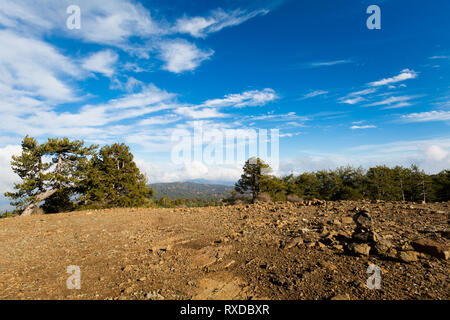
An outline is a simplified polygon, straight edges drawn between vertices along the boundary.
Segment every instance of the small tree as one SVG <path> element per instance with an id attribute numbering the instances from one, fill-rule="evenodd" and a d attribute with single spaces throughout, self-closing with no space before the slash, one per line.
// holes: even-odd
<path id="1" fill-rule="evenodd" d="M 133 160 L 133 156 L 128 147 L 124 144 L 116 144 L 109 146 L 104 146 L 96 156 L 92 158 L 88 174 L 85 180 L 81 186 L 81 194 L 80 203 L 86 206 L 103 208 L 114 207 L 138 207 L 147 203 L 149 198 L 154 194 L 154 190 L 146 185 L 146 178 L 139 170 Z"/>
<path id="2" fill-rule="evenodd" d="M 86 173 L 88 162 L 87 157 L 94 154 L 97 146 L 84 147 L 84 142 L 79 140 L 71 141 L 67 138 L 57 139 L 48 139 L 47 143 L 43 144 L 38 144 L 34 138 L 27 136 L 22 140 L 22 154 L 19 156 L 13 156 L 11 164 L 13 170 L 23 181 L 14 185 L 15 192 L 8 192 L 4 195 L 12 199 L 11 205 L 16 206 L 16 212 L 22 211 L 22 215 L 26 216 L 31 214 L 33 210 L 41 202 L 46 200 L 59 191 L 64 190 L 64 193 L 69 195 L 74 192 Z M 47 158 L 51 160 L 46 162 Z"/>
<path id="3" fill-rule="evenodd" d="M 235 188 L 236 192 L 243 194 L 250 192 L 252 197 L 252 201 L 253 203 L 261 191 L 266 180 L 271 170 L 270 166 L 262 160 L 258 158 L 253 157 L 247 160 L 243 168 L 243 173 L 239 181 L 235 184 Z"/>

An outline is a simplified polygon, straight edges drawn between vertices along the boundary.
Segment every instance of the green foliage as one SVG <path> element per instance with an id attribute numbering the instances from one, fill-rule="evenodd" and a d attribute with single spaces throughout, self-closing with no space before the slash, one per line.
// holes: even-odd
<path id="1" fill-rule="evenodd" d="M 450 170 L 444 170 L 438 174 L 431 177 L 432 181 L 432 185 L 434 186 L 434 200 L 437 201 L 448 201 L 450 198 Z"/>
<path id="2" fill-rule="evenodd" d="M 209 200 L 213 199 L 218 200 L 225 198 L 233 188 L 232 186 L 219 185 L 213 184 L 208 184 L 189 182 L 174 182 L 170 183 L 158 183 L 150 184 L 150 187 L 156 192 L 152 199 L 158 199 L 164 197 L 173 200 L 182 198 L 183 199 L 200 199 Z"/>
<path id="3" fill-rule="evenodd" d="M 43 203 L 42 208 L 45 213 L 51 213 L 68 212 L 74 210 L 75 206 L 71 198 L 71 192 L 67 189 L 60 189 L 54 194 L 45 200 L 44 205 Z"/>
<path id="4" fill-rule="evenodd" d="M 243 173 L 240 180 L 235 184 L 235 191 L 242 194 L 246 194 L 250 193 L 251 195 L 252 202 L 254 202 L 258 195 L 264 188 L 264 183 L 270 183 L 268 174 L 271 170 L 270 166 L 260 159 L 254 157 L 247 160 L 243 168 Z"/>
<path id="5" fill-rule="evenodd" d="M 84 147 L 83 141 L 76 140 L 71 142 L 68 138 L 56 139 L 49 139 L 45 144 L 40 144 L 33 138 L 26 136 L 22 142 L 22 154 L 19 156 L 13 156 L 11 163 L 12 169 L 20 177 L 22 181 L 14 185 L 15 192 L 5 192 L 5 196 L 13 200 L 10 204 L 16 207 L 15 212 L 18 213 L 24 211 L 31 213 L 34 208 L 41 202 L 46 200 L 60 190 L 65 190 L 66 193 L 71 194 L 75 193 L 78 186 L 83 179 L 87 169 L 88 161 L 87 157 L 91 155 L 95 152 L 96 146 Z M 57 210 L 55 202 L 52 207 Z"/>
<path id="6" fill-rule="evenodd" d="M 22 142 L 22 155 L 14 156 L 11 163 L 13 171 L 18 174 L 22 181 L 14 186 L 15 191 L 4 194 L 13 200 L 12 205 L 16 207 L 14 213 L 26 212 L 31 213 L 38 209 L 38 205 L 43 202 L 42 209 L 47 213 L 54 213 L 86 207 L 97 208 L 124 207 L 136 207 L 149 205 L 149 199 L 153 194 L 153 190 L 146 186 L 146 177 L 140 173 L 127 146 L 123 144 L 115 144 L 111 146 L 105 146 L 97 152 L 98 146 L 85 147 L 84 142 L 79 140 L 71 141 L 66 138 L 49 139 L 46 143 L 40 144 L 33 138 L 26 136 Z"/>
<path id="7" fill-rule="evenodd" d="M 224 205 L 222 201 L 215 199 L 209 199 L 201 198 L 193 199 L 195 198 L 185 199 L 181 198 L 172 200 L 165 197 L 161 197 L 153 202 L 155 207 L 169 208 L 186 207 L 198 207 L 217 206 Z"/>
<path id="8" fill-rule="evenodd" d="M 244 173 L 237 185 L 236 191 L 242 194 L 247 194 L 255 180 L 260 182 L 254 188 L 258 191 L 269 195 L 273 201 L 284 201 L 288 199 L 297 199 L 352 200 L 369 199 L 373 200 L 426 202 L 450 200 L 450 171 L 446 170 L 436 175 L 428 175 L 414 165 L 409 168 L 399 166 L 392 168 L 385 166 L 378 166 L 371 168 L 366 171 L 361 168 L 341 167 L 334 170 L 323 170 L 310 173 L 306 172 L 296 176 L 292 174 L 281 178 L 267 175 L 257 176 L 259 169 L 249 166 L 248 161 L 244 167 Z"/>
<path id="9" fill-rule="evenodd" d="M 79 202 L 85 207 L 100 208 L 125 207 L 138 207 L 143 206 L 149 203 L 149 199 L 153 194 L 153 190 L 146 185 L 146 178 L 139 170 L 133 160 L 133 156 L 126 145 L 122 144 L 114 144 L 111 146 L 105 146 L 91 159 L 89 169 L 81 187 L 82 195 Z"/>

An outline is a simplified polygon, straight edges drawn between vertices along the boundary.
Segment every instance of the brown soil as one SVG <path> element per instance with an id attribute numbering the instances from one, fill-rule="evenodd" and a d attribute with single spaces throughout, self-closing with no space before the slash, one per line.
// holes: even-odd
<path id="1" fill-rule="evenodd" d="M 258 203 L 254 205 L 190 209 L 120 209 L 8 218 L 0 220 L 0 299 L 331 299 L 450 299 L 448 250 L 449 240 L 449 203 L 437 204 L 376 203 L 344 201 L 340 202 L 294 203 Z M 355 255 L 346 250 L 356 225 L 352 220 L 356 207 L 368 209 L 378 234 L 392 243 L 400 258 L 373 255 Z M 422 238 L 431 239 L 445 255 L 438 258 L 410 246 L 413 241 Z M 81 271 L 81 289 L 66 289 L 67 266 L 78 265 Z M 371 263 L 381 269 L 381 289 L 369 289 L 366 284 L 369 276 L 366 272 Z M 406 262 L 412 254 L 412 262 Z"/>

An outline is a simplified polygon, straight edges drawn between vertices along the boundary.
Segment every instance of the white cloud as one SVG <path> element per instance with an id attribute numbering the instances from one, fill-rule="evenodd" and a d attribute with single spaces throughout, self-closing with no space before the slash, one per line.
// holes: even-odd
<path id="1" fill-rule="evenodd" d="M 194 17 L 192 18 L 185 17 L 178 19 L 175 28 L 176 31 L 182 33 L 187 33 L 194 37 L 205 37 L 205 30 L 212 25 L 216 23 L 215 19 L 211 17 Z"/>
<path id="2" fill-rule="evenodd" d="M 160 44 L 160 55 L 161 59 L 165 62 L 163 69 L 176 73 L 181 73 L 185 71 L 190 71 L 196 68 L 204 61 L 210 58 L 210 57 L 214 52 L 211 50 L 203 51 L 198 48 L 193 44 L 186 41 L 182 39 L 167 40 Z"/>
<path id="3" fill-rule="evenodd" d="M 298 115 L 294 112 L 288 112 L 290 113 L 282 114 L 273 114 L 273 113 L 261 115 L 253 115 L 249 117 L 250 120 L 255 121 L 286 121 L 291 122 L 295 121 L 296 126 L 302 126 L 301 122 L 305 122 L 311 119 L 305 116 L 300 116 Z"/>
<path id="4" fill-rule="evenodd" d="M 13 155 L 19 155 L 21 151 L 21 147 L 18 145 L 9 145 L 3 148 L 0 148 L 0 195 L 2 195 L 6 192 L 12 190 L 13 183 L 18 182 L 19 178 L 12 170 L 10 163 Z"/>
<path id="5" fill-rule="evenodd" d="M 340 102 L 343 103 L 353 105 L 359 103 L 365 100 L 365 99 L 361 97 L 357 97 L 355 98 L 346 99 Z"/>
<path id="6" fill-rule="evenodd" d="M 338 65 L 345 64 L 353 63 L 353 60 L 349 59 L 344 59 L 346 60 L 336 60 L 330 61 L 312 62 L 307 65 L 312 68 L 321 67 L 325 67 Z"/>
<path id="7" fill-rule="evenodd" d="M 362 129 L 366 129 L 377 128 L 376 126 L 372 125 L 361 125 L 363 126 L 357 125 L 353 125 L 355 126 L 351 126 L 350 129 L 355 130 Z"/>
<path id="8" fill-rule="evenodd" d="M 338 153 L 329 153 L 304 150 L 305 156 L 293 159 L 284 159 L 280 161 L 280 173 L 289 175 L 292 171 L 296 174 L 307 171 L 313 171 L 327 169 L 334 169 L 341 166 L 351 165 L 356 167 L 361 166 L 365 168 L 382 164 L 389 166 L 401 165 L 407 167 L 416 164 L 422 169 L 429 173 L 436 173 L 449 168 L 450 164 L 450 139 L 446 138 L 442 139 L 402 141 L 397 141 L 381 144 L 362 145 L 345 149 Z"/>
<path id="9" fill-rule="evenodd" d="M 68 36 L 81 39 L 87 42 L 114 45 L 124 45 L 131 36 L 149 37 L 155 35 L 160 35 L 163 31 L 159 23 L 153 20 L 148 10 L 143 6 L 135 1 L 123 0 L 108 0 L 108 6 L 103 1 L 95 0 L 79 0 L 75 1 L 69 0 L 43 0 L 36 2 L 31 2 L 27 0 L 15 0 L 13 1 L 3 1 L 0 10 L 0 23 L 19 31 L 33 34 L 53 32 L 62 33 Z M 65 24 L 67 19 L 66 8 L 74 4 L 78 5 L 81 9 L 82 16 L 81 23 L 81 29 L 75 31 L 67 29 Z"/>
<path id="10" fill-rule="evenodd" d="M 214 108 L 206 108 L 200 109 L 193 107 L 180 107 L 175 110 L 176 113 L 190 118 L 197 119 L 218 118 L 228 117 L 226 116 L 228 115 L 219 112 Z"/>
<path id="11" fill-rule="evenodd" d="M 149 126 L 162 125 L 172 123 L 180 120 L 182 118 L 175 115 L 167 115 L 163 116 L 156 116 L 144 119 L 139 121 L 138 124 L 140 126 Z"/>
<path id="12" fill-rule="evenodd" d="M 412 106 L 412 104 L 408 102 L 402 102 L 389 106 L 382 108 L 387 110 L 390 109 L 396 109 Z"/>
<path id="13" fill-rule="evenodd" d="M 202 106 L 209 107 L 225 107 L 230 106 L 238 108 L 249 106 L 260 106 L 264 105 L 269 102 L 276 100 L 278 97 L 273 89 L 267 88 L 263 90 L 254 90 L 248 91 L 238 94 L 230 94 L 225 96 L 224 98 L 218 99 L 207 100 Z"/>
<path id="14" fill-rule="evenodd" d="M 377 91 L 377 89 L 375 88 L 368 88 L 370 89 L 366 89 L 348 94 L 347 97 L 359 96 L 371 94 Z"/>
<path id="15" fill-rule="evenodd" d="M 67 76 L 78 78 L 82 75 L 74 62 L 61 54 L 52 46 L 42 41 L 18 35 L 10 31 L 0 30 L 0 75 L 0 90 L 1 100 L 0 109 L 4 109 L 6 104 L 16 105 L 11 110 L 18 108 L 17 103 L 22 104 L 26 107 L 40 105 L 42 101 L 63 102 L 71 101 L 75 99 L 75 93 L 68 83 Z"/>
<path id="16" fill-rule="evenodd" d="M 163 68 L 171 72 L 179 73 L 195 69 L 205 60 L 209 59 L 214 50 L 201 50 L 195 45 L 185 40 L 168 38 L 178 33 L 187 33 L 197 37 L 203 37 L 210 33 L 219 31 L 224 28 L 238 25 L 256 16 L 265 14 L 270 11 L 263 9 L 249 11 L 239 10 L 227 11 L 220 9 L 212 10 L 209 16 L 189 18 L 185 16 L 177 20 L 174 24 L 162 18 L 155 20 L 148 9 L 138 2 L 133 0 L 109 0 L 106 6 L 103 0 L 78 0 L 74 2 L 70 0 L 43 0 L 36 2 L 31 2 L 27 0 L 3 0 L 0 9 L 0 28 L 4 27 L 18 34 L 32 35 L 33 38 L 42 38 L 48 35 L 54 35 L 77 39 L 89 43 L 112 46 L 123 50 L 132 56 L 148 59 L 153 55 L 162 59 L 165 64 Z M 76 30 L 69 30 L 66 26 L 67 13 L 66 8 L 74 4 L 78 5 L 81 9 L 81 28 Z M 103 65 L 100 56 L 95 61 L 86 61 L 86 68 L 92 71 L 102 73 L 109 76 L 113 73 L 106 60 Z M 141 72 L 142 68 L 137 67 L 133 70 Z"/>
<path id="17" fill-rule="evenodd" d="M 450 119 L 450 111 L 431 111 L 429 112 L 413 113 L 406 115 L 402 115 L 402 119 L 407 122 L 420 122 L 441 121 L 449 121 Z"/>
<path id="18" fill-rule="evenodd" d="M 441 161 L 445 159 L 449 156 L 449 152 L 440 146 L 438 145 L 431 145 L 423 148 L 423 151 L 427 159 L 435 161 Z"/>
<path id="19" fill-rule="evenodd" d="M 254 10 L 249 12 L 238 9 L 230 12 L 227 12 L 221 9 L 216 10 L 212 11 L 210 15 L 206 17 L 183 17 L 177 20 L 174 30 L 180 33 L 187 33 L 194 37 L 205 37 L 207 34 L 220 31 L 224 28 L 239 25 L 246 21 L 259 15 L 266 15 L 269 11 L 265 9 Z"/>
<path id="20" fill-rule="evenodd" d="M 154 162 L 150 162 L 137 157 L 136 162 L 141 171 L 145 173 L 150 183 L 183 181 L 200 179 L 203 180 L 217 182 L 228 182 L 232 183 L 237 181 L 242 173 L 242 169 L 243 163 L 234 165 L 224 166 L 220 166 L 208 165 L 202 162 L 195 161 L 186 163 L 182 165 L 176 165 L 166 162 L 162 163 Z"/>
<path id="21" fill-rule="evenodd" d="M 316 97 L 322 95 L 324 95 L 328 93 L 328 91 L 322 90 L 317 90 L 315 91 L 314 91 L 304 95 L 303 99 L 307 99 Z"/>
<path id="22" fill-rule="evenodd" d="M 118 54 L 111 50 L 105 50 L 94 53 L 87 58 L 82 61 L 82 66 L 85 70 L 103 74 L 108 77 L 110 77 L 114 74 L 115 70 L 114 65 L 116 64 L 119 57 Z"/>
<path id="23" fill-rule="evenodd" d="M 369 86 L 382 86 L 400 82 L 411 79 L 413 79 L 417 78 L 418 74 L 413 70 L 407 69 L 403 69 L 399 75 L 389 78 L 385 78 L 381 80 L 369 83 Z"/>
<path id="24" fill-rule="evenodd" d="M 433 60 L 450 60 L 450 56 L 441 55 L 439 56 L 433 56 L 428 58 L 428 59 Z"/>
<path id="25" fill-rule="evenodd" d="M 418 97 L 419 96 L 393 96 L 378 102 L 373 103 L 365 105 L 366 106 L 371 107 L 369 106 L 374 106 L 391 105 L 400 103 L 412 100 Z"/>
<path id="26" fill-rule="evenodd" d="M 2 129 L 4 133 L 11 133 L 23 136 L 27 134 L 38 137 L 43 135 L 76 137 L 88 140 L 106 140 L 123 135 L 128 131 L 133 130 L 133 126 L 118 125 L 119 121 L 135 119 L 143 116 L 152 113 L 173 108 L 173 101 L 174 95 L 159 89 L 152 84 L 143 88 L 140 92 L 125 95 L 117 99 L 113 99 L 106 103 L 95 105 L 84 105 L 76 112 L 57 112 L 51 109 L 39 109 L 19 114 L 6 113 L 2 118 Z"/>

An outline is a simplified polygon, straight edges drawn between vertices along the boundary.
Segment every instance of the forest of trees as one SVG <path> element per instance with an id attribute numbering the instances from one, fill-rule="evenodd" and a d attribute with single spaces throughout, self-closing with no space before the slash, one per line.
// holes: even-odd
<path id="1" fill-rule="evenodd" d="M 268 196 L 274 201 L 285 201 L 291 199 L 354 200 L 368 199 L 375 200 L 425 202 L 441 202 L 450 200 L 450 170 L 445 170 L 437 174 L 429 175 L 414 165 L 409 168 L 398 166 L 391 168 L 384 166 L 378 166 L 365 170 L 363 168 L 343 167 L 332 170 L 325 170 L 303 173 L 297 176 L 289 175 L 280 178 L 269 174 L 270 168 L 260 159 L 249 159 L 244 166 L 241 178 L 236 184 L 234 198 L 238 198 L 237 194 L 249 197 L 253 202 L 263 195 Z"/>
<path id="2" fill-rule="evenodd" d="M 61 138 L 49 139 L 46 143 L 40 144 L 33 138 L 26 136 L 22 142 L 22 155 L 13 156 L 11 163 L 13 171 L 21 178 L 21 182 L 14 184 L 14 192 L 8 192 L 4 195 L 12 200 L 11 204 L 15 209 L 7 214 L 29 215 L 37 210 L 47 213 L 54 213 L 84 209 L 98 209 L 120 207 L 190 207 L 220 205 L 237 202 L 236 200 L 252 201 L 265 199 L 275 201 L 297 201 L 301 199 L 346 200 L 359 200 L 363 199 L 397 201 L 424 202 L 450 201 L 450 170 L 445 170 L 437 174 L 429 175 L 414 165 L 409 168 L 378 166 L 365 170 L 361 168 L 343 167 L 335 169 L 278 177 L 271 175 L 271 168 L 259 158 L 250 158 L 244 165 L 242 175 L 229 198 L 221 200 L 214 198 L 171 199 L 164 197 L 153 199 L 154 191 L 148 184 L 146 177 L 138 170 L 128 146 L 121 144 L 106 145 L 100 149 L 95 145 L 85 146 L 83 141 Z"/>

